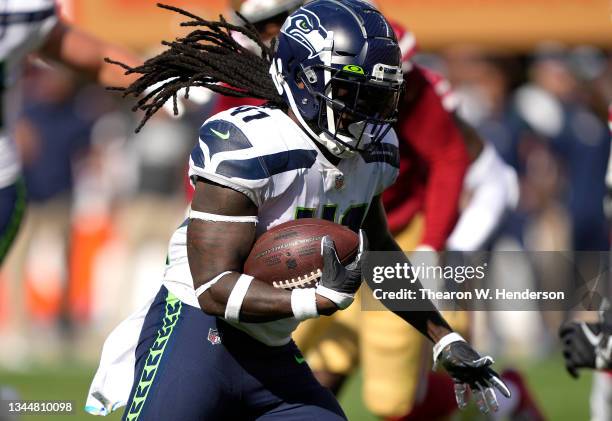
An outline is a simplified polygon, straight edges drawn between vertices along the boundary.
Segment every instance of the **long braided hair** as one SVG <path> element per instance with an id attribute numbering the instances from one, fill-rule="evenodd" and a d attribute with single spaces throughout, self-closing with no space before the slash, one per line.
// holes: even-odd
<path id="1" fill-rule="evenodd" d="M 174 113 L 178 115 L 177 96 L 179 91 L 185 88 L 185 98 L 189 98 L 189 87 L 205 87 L 226 96 L 259 98 L 281 107 L 285 106 L 268 73 L 274 50 L 274 41 L 270 47 L 262 42 L 254 26 L 238 14 L 246 25 L 240 26 L 229 23 L 221 15 L 219 21 L 209 21 L 176 7 L 158 3 L 158 7 L 176 12 L 191 19 L 179 25 L 186 27 L 199 27 L 183 38 L 178 38 L 174 41 L 161 41 L 168 49 L 156 56 L 147 60 L 141 66 L 133 67 L 106 57 L 106 62 L 118 65 L 125 69 L 127 74 L 141 74 L 139 78 L 126 88 L 113 87 L 109 89 L 123 92 L 123 97 L 132 96 L 137 97 L 142 96 L 131 110 L 143 110 L 144 116 L 136 129 L 137 133 L 151 117 L 172 97 L 174 108 Z M 231 31 L 239 32 L 257 44 L 261 50 L 261 54 L 257 55 L 237 42 L 231 35 Z"/>

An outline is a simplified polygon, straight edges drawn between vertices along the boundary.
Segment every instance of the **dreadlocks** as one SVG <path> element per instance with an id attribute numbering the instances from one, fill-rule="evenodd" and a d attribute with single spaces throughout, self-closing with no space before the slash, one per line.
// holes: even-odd
<path id="1" fill-rule="evenodd" d="M 282 99 L 278 93 L 268 73 L 272 58 L 274 45 L 268 47 L 261 41 L 255 27 L 238 14 L 245 23 L 244 27 L 228 23 L 221 15 L 219 21 L 208 21 L 179 8 L 157 3 L 158 7 L 176 12 L 191 19 L 180 24 L 185 27 L 200 27 L 205 29 L 196 29 L 183 38 L 179 38 L 172 42 L 162 41 L 162 44 L 170 48 L 148 60 L 142 66 L 130 67 L 123 63 L 106 58 L 107 62 L 121 66 L 126 70 L 126 74 L 142 74 L 139 78 L 126 88 L 108 88 L 123 92 L 123 97 L 132 96 L 137 97 L 142 95 L 132 110 L 142 110 L 145 114 L 136 130 L 137 133 L 151 117 L 172 97 L 174 108 L 174 113 L 178 115 L 177 96 L 179 91 L 185 87 L 185 98 L 189 98 L 189 87 L 205 87 L 224 95 L 236 97 L 254 97 L 269 101 L 274 105 L 283 106 Z M 257 44 L 261 50 L 261 55 L 257 55 L 239 44 L 231 35 L 231 31 L 239 32 Z"/>

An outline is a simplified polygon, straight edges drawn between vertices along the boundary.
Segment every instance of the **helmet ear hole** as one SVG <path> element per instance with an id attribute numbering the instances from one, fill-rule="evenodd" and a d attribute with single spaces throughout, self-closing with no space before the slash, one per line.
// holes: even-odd
<path id="1" fill-rule="evenodd" d="M 304 70 L 304 75 L 308 81 L 309 83 L 314 84 L 316 83 L 318 79 L 316 73 L 311 69 L 309 68 Z"/>
<path id="2" fill-rule="evenodd" d="M 305 89 L 307 81 L 311 86 L 317 83 L 318 78 L 315 72 L 311 69 L 306 69 L 298 71 L 296 79 L 296 85 L 301 89 Z"/>

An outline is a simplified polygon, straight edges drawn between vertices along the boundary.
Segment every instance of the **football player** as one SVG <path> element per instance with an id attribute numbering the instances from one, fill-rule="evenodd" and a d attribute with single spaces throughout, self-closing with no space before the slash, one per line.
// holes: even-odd
<path id="1" fill-rule="evenodd" d="M 599 371 L 594 374 L 590 400 L 591 412 L 591 419 L 595 421 L 612 419 L 612 311 L 607 300 L 603 303 L 600 313 L 599 321 L 595 323 L 589 323 L 582 321 L 570 321 L 565 323 L 560 327 L 559 334 L 562 344 L 563 354 L 567 371 L 576 379 L 579 375 L 579 369 L 590 369 Z M 608 212 L 612 188 L 612 151 L 609 158 L 606 179 Z M 612 103 L 608 109 L 608 121 L 609 131 L 612 136 Z"/>
<path id="2" fill-rule="evenodd" d="M 608 304 L 600 313 L 600 320 L 595 323 L 589 323 L 582 321 L 570 321 L 565 323 L 560 327 L 559 334 L 561 340 L 564 359 L 566 368 L 570 375 L 575 378 L 579 378 L 579 369 L 589 369 L 598 371 L 593 378 L 590 401 L 591 411 L 591 420 L 598 421 L 609 420 L 612 416 L 612 410 L 610 402 L 612 395 L 612 314 Z"/>
<path id="3" fill-rule="evenodd" d="M 398 181 L 385 193 L 383 201 L 391 229 L 403 250 L 438 251 L 445 248 L 457 251 L 478 250 L 489 240 L 508 209 L 514 207 L 518 198 L 518 187 L 515 171 L 503 162 L 491 145 L 484 141 L 466 124 L 452 116 L 458 103 L 447 80 L 429 69 L 414 65 L 411 60 L 417 49 L 414 35 L 396 23 L 392 23 L 402 55 L 402 68 L 408 76 L 405 82 L 411 92 L 400 112 L 398 126 L 402 127 L 400 139 L 400 173 Z M 430 372 L 422 356 L 424 346 L 420 334 L 392 315 L 375 312 L 364 317 L 377 322 L 362 329 L 357 305 L 349 311 L 336 314 L 333 321 L 317 319 L 301 325 L 293 336 L 319 380 L 336 393 L 356 365 L 360 348 L 366 355 L 359 358 L 364 366 L 364 397 L 367 407 L 377 415 L 385 416 L 410 414 L 407 419 L 416 416 L 431 418 L 436 414 L 452 413 L 455 407 L 451 400 L 444 398 L 452 388 L 445 376 Z M 296 2 L 279 0 L 273 2 L 250 0 L 241 4 L 239 12 L 249 21 L 258 23 L 256 27 L 265 43 L 281 28 L 275 24 Z M 262 105 L 265 101 L 255 98 L 241 98 L 222 96 L 216 102 L 215 111 L 220 112 L 239 105 Z M 538 412 L 520 381 L 515 390 L 524 391 L 515 400 L 526 403 L 517 405 L 512 412 L 524 413 L 527 406 L 532 413 Z M 455 328 L 467 331 L 468 313 L 453 313 L 451 319 Z M 456 225 L 459 194 L 469 197 Z M 355 339 L 364 335 L 369 346 L 360 347 Z M 193 187 L 186 190 L 190 200 L 193 195 Z M 379 337 L 393 337 L 383 342 Z"/>
<path id="4" fill-rule="evenodd" d="M 167 44 L 170 49 L 129 72 L 142 74 L 123 94 L 140 96 L 149 85 L 166 80 L 162 87 L 138 103 L 146 113 L 141 125 L 179 90 L 187 86 L 204 86 L 226 95 L 259 97 L 268 101 L 267 105 L 235 107 L 209 118 L 200 129 L 199 141 L 191 154 L 189 171 L 196 189 L 188 220 L 171 237 L 168 263 L 162 287 L 147 309 L 134 357 L 133 383 L 124 420 L 209 419 L 346 419 L 335 398 L 317 382 L 289 335 L 301 321 L 335 313 L 350 306 L 361 283 L 361 259 L 369 241 L 372 250 L 402 252 L 388 230 L 380 195 L 396 178 L 399 164 L 397 139 L 391 125 L 395 120 L 403 81 L 398 43 L 389 24 L 375 8 L 360 0 L 316 0 L 292 13 L 284 23 L 274 50 L 262 43 L 253 28 L 243 28 L 224 22 L 209 22 L 171 6 L 161 6 L 181 13 L 192 19 L 184 25 L 201 27 L 184 38 Z M 355 261 L 345 267 L 337 260 L 332 239 L 324 236 L 321 246 L 323 261 L 322 275 L 316 287 L 286 291 L 240 272 L 256 237 L 276 225 L 300 217 L 318 217 L 340 223 L 360 233 L 360 252 Z M 480 355 L 452 329 L 430 302 L 428 311 L 395 313 L 434 343 L 433 360 L 454 378 L 457 401 L 464 408 L 471 393 L 483 413 L 497 409 L 496 388 L 507 396 L 510 392 L 491 367 L 492 358 Z M 107 408 L 117 407 L 121 397 L 108 398 L 117 382 L 108 381 L 92 393 Z M 229 30 L 241 32 L 260 45 L 262 52 L 258 57 L 232 40 Z M 105 348 L 126 346 L 106 341 Z"/>
<path id="5" fill-rule="evenodd" d="M 558 332 L 562 343 L 566 368 L 571 375 L 575 378 L 579 377 L 578 369 L 586 368 L 587 369 L 608 370 L 612 369 L 612 310 L 609 309 L 609 302 L 605 309 L 600 312 L 600 320 L 595 323 L 591 323 L 575 321 L 570 321 L 563 324 Z"/>
<path id="6" fill-rule="evenodd" d="M 498 226 L 507 209 L 515 205 L 518 193 L 516 175 L 499 157 L 492 146 L 481 140 L 477 133 L 454 115 L 457 103 L 448 81 L 436 73 L 411 61 L 417 49 L 414 34 L 394 23 L 393 27 L 401 47 L 406 93 L 400 105 L 397 126 L 399 140 L 400 164 L 398 180 L 382 195 L 390 229 L 402 250 L 425 252 L 431 257 L 441 250 L 476 250 L 483 246 Z M 335 314 L 331 321 L 318 319 L 302 324 L 293 336 L 320 382 L 337 393 L 357 365 L 361 365 L 363 377 L 363 398 L 366 405 L 374 414 L 391 419 L 436 419 L 455 410 L 452 399 L 445 399 L 452 387 L 444 376 L 430 372 L 428 358 L 421 335 L 390 312 L 360 312 L 359 306 L 354 306 L 346 311 Z M 468 333 L 468 312 L 445 314 L 455 329 Z M 461 194 L 471 198 L 459 214 L 459 203 Z"/>
<path id="7" fill-rule="evenodd" d="M 24 184 L 20 177 L 20 162 L 15 144 L 10 133 L 12 124 L 16 120 L 19 109 L 19 94 L 18 85 L 22 62 L 29 53 L 37 53 L 41 58 L 59 62 L 105 85 L 126 86 L 134 80 L 133 76 L 126 75 L 117 67 L 104 62 L 104 57 L 108 55 L 118 58 L 128 64 L 135 65 L 141 62 L 129 53 L 99 40 L 75 28 L 58 18 L 54 0 L 4 0 L 2 4 L 0 31 L 0 171 L 0 266 L 4 259 L 16 235 L 24 213 L 26 202 L 26 193 Z"/>

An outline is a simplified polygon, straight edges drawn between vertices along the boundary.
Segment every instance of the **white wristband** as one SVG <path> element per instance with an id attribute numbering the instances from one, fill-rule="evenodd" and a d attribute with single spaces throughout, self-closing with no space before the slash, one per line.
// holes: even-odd
<path id="1" fill-rule="evenodd" d="M 354 295 L 339 292 L 326 287 L 320 284 L 318 284 L 316 288 L 316 293 L 330 300 L 341 310 L 343 310 L 350 306 L 354 300 Z"/>
<path id="2" fill-rule="evenodd" d="M 297 288 L 292 290 L 291 295 L 291 307 L 295 318 L 300 321 L 312 318 L 315 318 L 319 316 L 317 308 L 315 288 L 305 288 L 303 289 Z"/>
<path id="3" fill-rule="evenodd" d="M 226 306 L 224 318 L 229 321 L 238 322 L 240 311 L 244 298 L 253 279 L 253 277 L 249 275 L 241 274 L 228 298 Z"/>
<path id="4" fill-rule="evenodd" d="M 433 347 L 433 360 L 435 364 L 440 354 L 445 347 L 450 344 L 454 342 L 466 342 L 464 338 L 456 332 L 453 332 L 446 335 L 439 340 Z"/>

